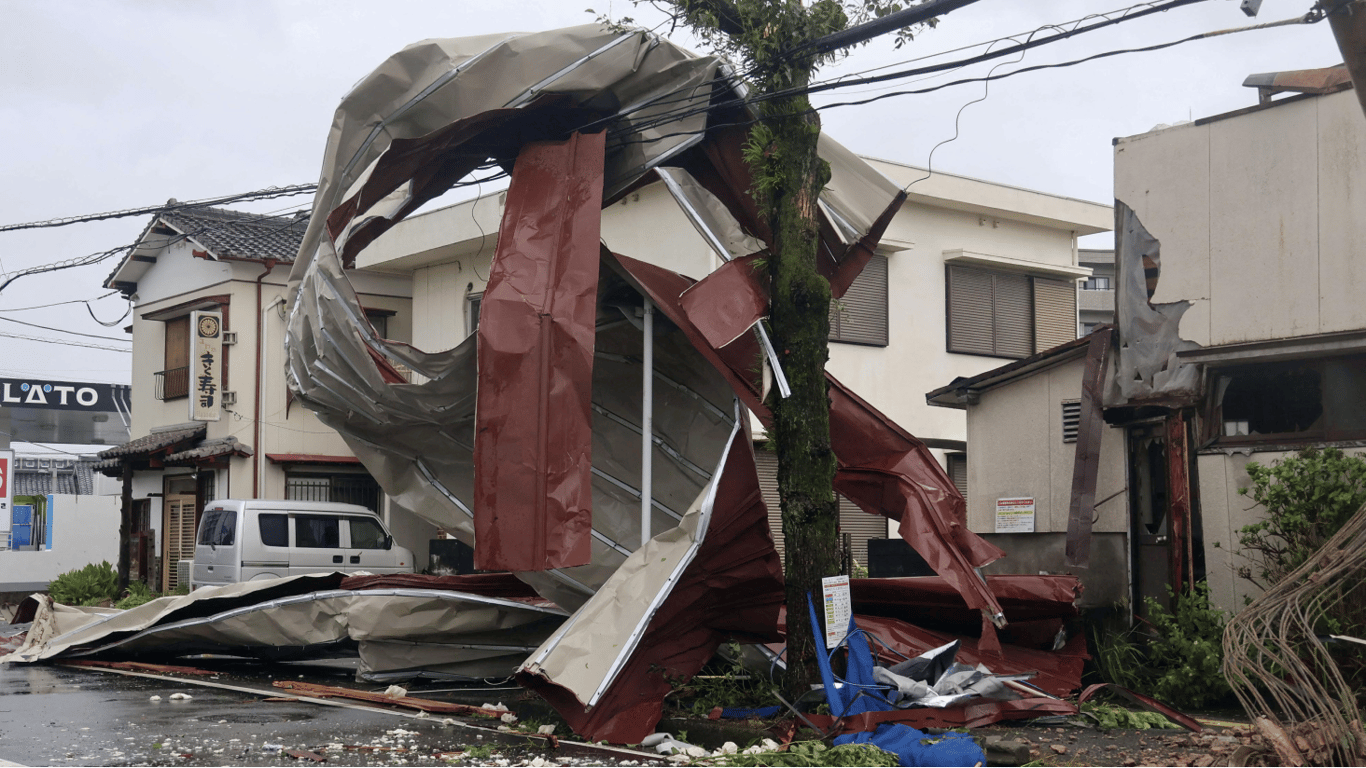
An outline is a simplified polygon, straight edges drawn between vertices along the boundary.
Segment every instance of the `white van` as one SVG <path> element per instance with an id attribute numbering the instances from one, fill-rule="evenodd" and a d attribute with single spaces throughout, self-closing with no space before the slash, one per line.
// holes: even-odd
<path id="1" fill-rule="evenodd" d="M 323 572 L 411 573 L 415 570 L 413 552 L 393 543 L 393 539 L 376 514 L 359 505 L 321 502 L 263 500 L 219 500 L 206 505 L 198 531 L 191 581 L 191 589 L 237 582 Z"/>

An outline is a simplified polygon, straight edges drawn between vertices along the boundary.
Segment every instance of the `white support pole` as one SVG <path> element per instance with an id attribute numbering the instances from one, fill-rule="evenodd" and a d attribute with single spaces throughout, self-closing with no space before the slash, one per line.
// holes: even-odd
<path id="1" fill-rule="evenodd" d="M 649 298 L 645 296 L 643 310 L 642 413 L 641 424 L 641 546 L 652 537 L 651 526 L 652 501 L 653 403 L 653 373 L 654 361 L 653 336 L 655 307 Z"/>

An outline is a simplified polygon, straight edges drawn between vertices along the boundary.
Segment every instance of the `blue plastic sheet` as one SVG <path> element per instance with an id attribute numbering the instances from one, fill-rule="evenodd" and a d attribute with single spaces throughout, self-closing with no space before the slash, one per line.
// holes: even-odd
<path id="1" fill-rule="evenodd" d="M 986 759 L 983 751 L 969 734 L 949 733 L 933 736 L 904 724 L 884 723 L 871 732 L 844 734 L 834 739 L 834 744 L 867 743 L 897 755 L 901 766 L 968 766 L 985 765 Z M 864 637 L 851 617 L 848 634 L 844 642 L 848 648 L 848 671 L 843 685 L 837 688 L 827 653 L 817 653 L 818 664 L 828 704 L 833 715 L 842 716 L 896 709 L 883 696 L 884 689 L 875 682 L 873 675 L 874 657 Z M 812 628 L 819 627 L 813 603 L 808 595 L 808 607 Z"/>

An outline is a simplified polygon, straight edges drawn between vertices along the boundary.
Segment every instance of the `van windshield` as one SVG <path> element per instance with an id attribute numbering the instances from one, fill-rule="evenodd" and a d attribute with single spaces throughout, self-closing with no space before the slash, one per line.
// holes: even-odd
<path id="1" fill-rule="evenodd" d="M 229 546 L 235 543 L 236 512 L 232 510 L 208 510 L 201 520 L 199 545 Z"/>
<path id="2" fill-rule="evenodd" d="M 358 517 L 349 517 L 351 544 L 351 548 L 370 549 L 383 549 L 387 537 L 381 525 L 373 519 Z"/>
<path id="3" fill-rule="evenodd" d="M 338 517 L 298 514 L 295 518 L 295 526 L 296 546 L 306 548 L 340 548 L 339 525 Z"/>

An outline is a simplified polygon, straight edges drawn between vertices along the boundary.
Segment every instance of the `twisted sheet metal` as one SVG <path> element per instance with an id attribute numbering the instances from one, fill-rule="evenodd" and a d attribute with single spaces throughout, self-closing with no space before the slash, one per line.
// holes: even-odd
<path id="1" fill-rule="evenodd" d="M 1326 617 L 1340 614 L 1345 607 L 1356 616 L 1366 599 L 1366 507 L 1362 508 L 1309 560 L 1263 594 L 1229 622 L 1223 637 L 1223 672 L 1253 722 L 1276 751 L 1282 765 L 1361 765 L 1366 762 L 1366 739 L 1354 688 L 1346 681 L 1339 661 L 1318 633 Z"/>

